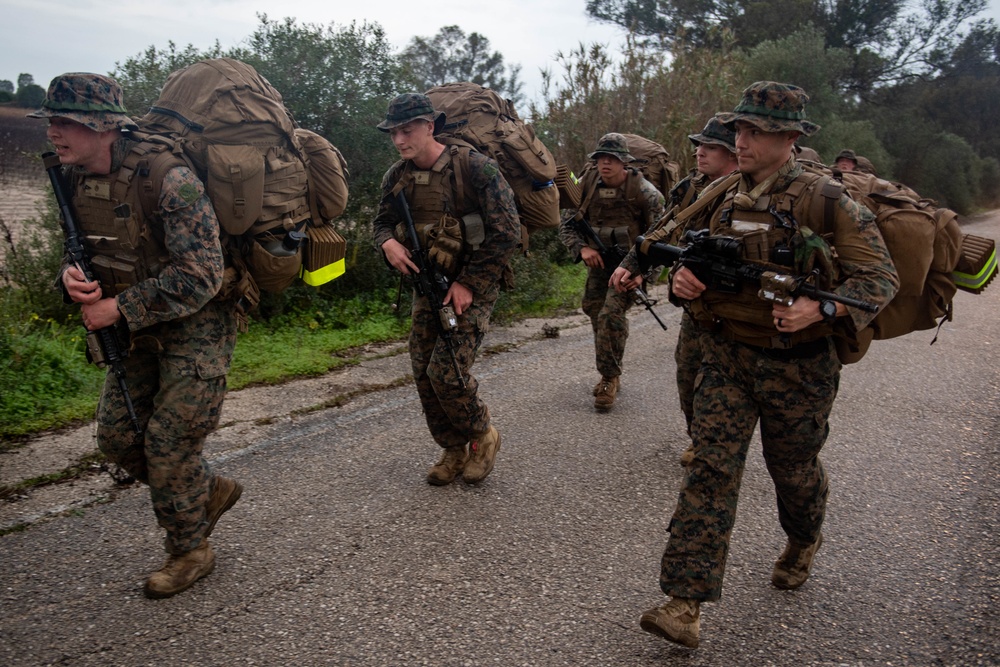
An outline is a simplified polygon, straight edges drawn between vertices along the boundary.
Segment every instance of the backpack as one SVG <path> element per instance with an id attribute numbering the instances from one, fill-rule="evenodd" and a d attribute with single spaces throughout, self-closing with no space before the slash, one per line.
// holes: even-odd
<path id="1" fill-rule="evenodd" d="M 342 213 L 347 202 L 347 167 L 341 153 L 322 136 L 297 127 L 279 92 L 251 66 L 230 58 L 202 60 L 169 75 L 156 102 L 139 121 L 135 138 L 168 147 L 160 154 L 182 159 L 202 180 L 220 223 L 226 262 L 226 280 L 219 296 L 232 298 L 243 316 L 259 303 L 260 291 L 281 292 L 299 276 L 308 284 L 321 285 L 343 273 L 346 242 L 328 222 Z M 146 194 L 154 211 L 160 193 L 152 192 Z M 151 179 L 157 186 L 163 179 Z"/>
<path id="2" fill-rule="evenodd" d="M 560 222 L 559 193 L 555 185 L 556 165 L 552 154 L 536 136 L 531 125 L 522 121 L 510 101 L 503 98 L 494 91 L 471 82 L 454 82 L 426 90 L 435 110 L 445 113 L 445 124 L 437 139 L 447 144 L 449 139 L 462 141 L 496 161 L 503 175 L 513 190 L 520 221 L 529 234 L 540 229 L 558 227 Z"/>
<path id="3" fill-rule="evenodd" d="M 680 164 L 670 159 L 670 154 L 661 144 L 636 134 L 624 134 L 627 140 L 629 152 L 636 160 L 631 166 L 637 167 L 643 174 L 646 179 L 651 183 L 666 197 L 675 184 L 680 180 Z"/>
<path id="4" fill-rule="evenodd" d="M 872 212 L 897 270 L 900 285 L 896 295 L 859 335 L 855 346 L 838 339 L 838 354 L 844 363 L 855 363 L 864 355 L 871 341 L 892 338 L 916 331 L 935 328 L 952 319 L 954 296 L 959 288 L 979 294 L 996 273 L 995 243 L 991 240 L 961 232 L 957 213 L 920 196 L 905 185 L 890 182 L 870 174 L 855 171 L 840 173 L 840 179 L 849 195 Z M 826 229 L 832 228 L 832 206 L 825 213 Z M 828 177 L 830 171 L 809 166 L 808 170 Z"/>

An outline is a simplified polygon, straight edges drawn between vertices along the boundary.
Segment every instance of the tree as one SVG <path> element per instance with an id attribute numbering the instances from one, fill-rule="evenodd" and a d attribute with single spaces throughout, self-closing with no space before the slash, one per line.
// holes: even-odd
<path id="1" fill-rule="evenodd" d="M 18 77 L 18 88 L 34 85 L 34 79 L 32 75 L 27 73 L 21 73 Z"/>
<path id="2" fill-rule="evenodd" d="M 519 64 L 505 68 L 503 55 L 497 51 L 490 51 L 490 40 L 476 31 L 467 35 L 458 25 L 444 26 L 433 38 L 414 37 L 400 55 L 400 60 L 417 87 L 421 90 L 456 81 L 469 81 L 492 89 L 516 105 L 522 101 L 521 83 L 518 79 L 521 68 Z"/>
<path id="3" fill-rule="evenodd" d="M 159 96 L 159 92 L 170 73 L 200 60 L 208 58 L 221 57 L 222 51 L 218 42 L 209 50 L 201 51 L 190 44 L 180 51 L 174 41 L 169 41 L 166 49 L 158 49 L 155 45 L 151 45 L 144 51 L 121 62 L 116 61 L 112 75 L 123 88 L 125 105 L 131 115 L 138 117 L 144 115 Z"/>
<path id="4" fill-rule="evenodd" d="M 0 80 L 0 92 L 4 92 L 14 94 L 15 90 L 14 84 L 9 80 Z"/>

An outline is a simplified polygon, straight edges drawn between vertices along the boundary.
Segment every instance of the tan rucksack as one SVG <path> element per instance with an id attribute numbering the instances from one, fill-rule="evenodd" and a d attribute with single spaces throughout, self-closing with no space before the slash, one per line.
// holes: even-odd
<path id="1" fill-rule="evenodd" d="M 916 331 L 931 329 L 952 318 L 954 296 L 959 288 L 976 293 L 980 292 L 996 273 L 995 243 L 991 240 L 961 232 L 957 213 L 920 196 L 909 187 L 857 171 L 842 173 L 841 180 L 848 194 L 875 214 L 877 224 L 895 265 L 900 284 L 897 294 L 876 316 L 867 328 L 860 333 L 856 346 L 839 345 L 838 353 L 845 364 L 860 360 L 873 340 L 888 339 Z M 829 175 L 830 171 L 809 166 L 810 170 Z"/>
<path id="2" fill-rule="evenodd" d="M 432 88 L 426 92 L 436 110 L 445 113 L 445 126 L 438 136 L 442 139 L 452 138 L 468 143 L 481 153 L 495 160 L 514 193 L 520 220 L 530 233 L 540 229 L 557 227 L 560 221 L 559 208 L 559 194 L 554 182 L 556 175 L 556 165 L 552 154 L 536 136 L 532 127 L 521 120 L 510 101 L 503 98 L 492 90 L 471 82 L 455 82 Z"/>
<path id="3" fill-rule="evenodd" d="M 316 286 L 343 274 L 345 242 L 328 222 L 342 213 L 347 202 L 347 168 L 340 151 L 319 135 L 297 127 L 279 92 L 251 66 L 235 59 L 221 58 L 200 61 L 170 74 L 150 111 L 138 121 L 137 139 L 171 144 L 170 154 L 183 157 L 203 181 L 222 228 L 227 259 L 227 281 L 222 290 L 230 290 L 244 313 L 259 302 L 259 290 L 277 292 L 286 288 L 298 277 Z"/>
<path id="4" fill-rule="evenodd" d="M 635 158 L 635 162 L 630 165 L 639 169 L 647 180 L 651 183 L 666 197 L 675 184 L 680 180 L 680 165 L 671 159 L 669 153 L 661 144 L 636 134 L 624 134 L 628 144 L 629 153 Z"/>

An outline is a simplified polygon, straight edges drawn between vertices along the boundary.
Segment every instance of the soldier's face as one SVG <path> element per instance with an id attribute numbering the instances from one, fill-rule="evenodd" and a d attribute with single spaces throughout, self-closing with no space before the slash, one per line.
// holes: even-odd
<path id="1" fill-rule="evenodd" d="M 695 155 L 698 171 L 713 180 L 732 172 L 737 168 L 736 156 L 725 147 L 715 144 L 708 144 L 702 143 L 697 147 Z"/>
<path id="2" fill-rule="evenodd" d="M 605 184 L 611 187 L 616 187 L 620 185 L 625 181 L 626 169 L 624 162 L 616 157 L 603 153 L 596 156 L 596 162 L 601 179 Z"/>
<path id="3" fill-rule="evenodd" d="M 417 119 L 390 129 L 390 136 L 402 159 L 407 159 L 416 161 L 427 152 L 434 142 L 433 133 L 433 123 L 423 119 Z"/>
<path id="4" fill-rule="evenodd" d="M 839 158 L 835 164 L 836 168 L 843 172 L 854 171 L 856 167 L 855 163 L 851 160 L 847 158 Z"/>
<path id="5" fill-rule="evenodd" d="M 738 120 L 736 124 L 736 138 L 737 158 L 740 171 L 750 176 L 755 183 L 761 182 L 780 168 L 790 158 L 793 145 L 800 133 L 794 131 L 776 132 L 766 132 L 746 121 Z"/>
<path id="6" fill-rule="evenodd" d="M 80 166 L 92 173 L 104 174 L 110 167 L 110 152 L 107 145 L 107 132 L 96 132 L 77 122 L 61 117 L 51 117 L 47 131 L 47 137 L 54 147 L 62 165 Z"/>

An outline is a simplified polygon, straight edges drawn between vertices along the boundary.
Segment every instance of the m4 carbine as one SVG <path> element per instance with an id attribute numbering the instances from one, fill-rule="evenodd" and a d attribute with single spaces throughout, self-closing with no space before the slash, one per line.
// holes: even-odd
<path id="1" fill-rule="evenodd" d="M 708 230 L 695 231 L 689 230 L 682 236 L 687 245 L 680 247 L 659 242 L 647 243 L 643 235 L 636 238 L 636 248 L 641 266 L 671 266 L 678 263 L 688 268 L 710 290 L 731 293 L 738 293 L 746 283 L 759 287 L 758 296 L 762 299 L 790 306 L 796 296 L 805 296 L 817 301 L 830 300 L 874 314 L 879 310 L 876 304 L 819 289 L 807 280 L 814 274 L 798 276 L 777 272 L 766 267 L 743 259 L 741 239 L 724 236 L 710 236 Z"/>
<path id="2" fill-rule="evenodd" d="M 621 264 L 626 255 L 618 245 L 606 246 L 585 218 L 575 216 L 568 222 L 576 231 L 593 243 L 601 257 L 605 268 L 610 273 Z M 636 287 L 631 290 L 634 300 L 641 305 L 652 315 L 663 330 L 667 330 L 667 326 L 659 317 L 652 308 L 658 301 L 650 298 L 640 287 Z"/>
<path id="3" fill-rule="evenodd" d="M 401 190 L 397 195 L 397 203 L 406 225 L 407 231 L 412 247 L 412 256 L 419 270 L 412 277 L 417 293 L 428 299 L 432 308 L 438 315 L 437 319 L 439 335 L 443 339 L 462 387 L 467 385 L 456 355 L 456 344 L 453 334 L 457 327 L 457 317 L 452 306 L 443 303 L 449 288 L 448 278 L 437 269 L 427 256 L 426 250 L 421 247 L 418 234 L 404 194 Z"/>
<path id="4" fill-rule="evenodd" d="M 54 152 L 47 152 L 42 155 L 45 168 L 51 182 L 60 211 L 61 223 L 65 237 L 64 249 L 69 263 L 80 270 L 88 282 L 93 282 L 95 277 L 81 240 L 81 231 L 75 217 L 68 192 L 68 187 L 63 177 L 60 160 Z M 108 368 L 115 377 L 124 400 L 131 422 L 136 433 L 141 433 L 142 429 L 134 408 L 126 380 L 126 370 L 124 364 L 127 352 L 121 345 L 115 326 L 109 326 L 95 331 L 87 331 L 87 345 L 91 360 L 100 368 Z"/>

